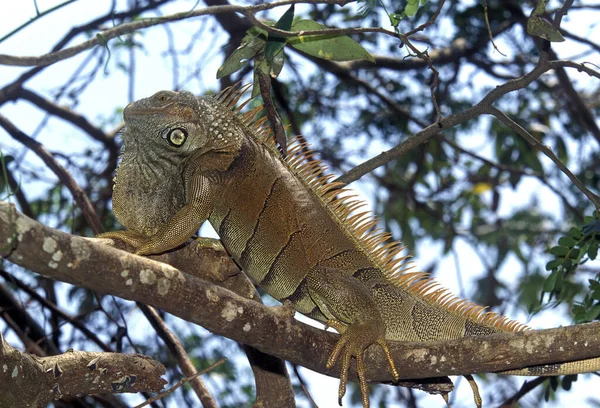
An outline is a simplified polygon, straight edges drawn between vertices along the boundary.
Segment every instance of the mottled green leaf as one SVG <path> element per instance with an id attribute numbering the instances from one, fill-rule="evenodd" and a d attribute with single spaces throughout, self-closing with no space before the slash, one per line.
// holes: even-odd
<path id="1" fill-rule="evenodd" d="M 552 42 L 561 42 L 566 41 L 558 29 L 554 27 L 551 23 L 540 16 L 545 12 L 547 0 L 540 0 L 538 4 L 531 14 L 527 22 L 527 30 L 528 34 L 542 38 Z"/>
<path id="2" fill-rule="evenodd" d="M 250 38 L 248 34 L 245 38 L 246 42 L 242 41 L 242 45 L 235 50 L 226 60 L 217 72 L 217 80 L 239 70 L 245 65 L 261 50 L 265 47 L 265 40 L 263 36 L 259 34 L 251 36 Z"/>
<path id="3" fill-rule="evenodd" d="M 327 60 L 342 61 L 364 59 L 375 62 L 374 57 L 359 44 L 347 36 L 341 35 L 328 35 L 306 36 L 302 36 L 296 37 L 288 38 L 288 44 L 292 47 L 300 51 L 313 56 Z M 328 28 L 326 26 L 310 20 L 299 20 L 293 24 L 291 30 L 296 31 L 319 30 Z"/>

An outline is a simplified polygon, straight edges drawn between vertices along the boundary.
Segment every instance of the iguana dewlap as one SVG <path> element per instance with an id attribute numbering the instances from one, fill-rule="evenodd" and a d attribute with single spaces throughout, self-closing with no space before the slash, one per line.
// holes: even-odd
<path id="1" fill-rule="evenodd" d="M 485 312 L 483 307 L 456 298 L 424 273 L 408 271 L 400 253 L 404 247 L 399 243 L 390 241 L 387 233 L 373 232 L 378 222 L 360 208 L 363 204 L 349 197 L 341 183 L 330 183 L 330 176 L 323 176 L 324 167 L 306 152 L 306 146 L 295 140 L 290 143 L 287 158 L 281 158 L 262 120 L 254 121 L 258 108 L 242 115 L 235 106 L 242 92 L 229 90 L 217 96 L 195 97 L 192 93 L 163 91 L 125 107 L 124 150 L 115 181 L 112 206 L 116 217 L 128 230 L 108 233 L 102 236 L 120 239 L 134 246 L 139 254 L 161 253 L 185 243 L 205 220 L 209 220 L 229 253 L 254 282 L 276 299 L 290 303 L 297 311 L 337 329 L 342 335 L 328 359 L 329 368 L 342 356 L 339 397 L 344 395 L 351 358 L 355 357 L 364 407 L 369 405 L 363 350 L 375 343 L 384 348 L 394 379 L 399 377 L 387 346 L 387 340 L 412 341 L 430 341 L 526 330 L 525 326 L 494 313 Z M 551 366 L 544 375 L 558 375 L 569 372 L 569 363 Z M 586 360 L 585 371 L 600 369 L 600 359 Z M 527 375 L 528 370 L 509 372 Z"/>

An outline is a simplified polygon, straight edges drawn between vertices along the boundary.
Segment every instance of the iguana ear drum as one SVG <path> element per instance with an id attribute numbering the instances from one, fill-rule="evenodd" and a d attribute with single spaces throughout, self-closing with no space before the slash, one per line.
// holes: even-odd
<path id="1" fill-rule="evenodd" d="M 164 136 L 171 145 L 175 147 L 180 147 L 184 144 L 186 140 L 188 135 L 186 130 L 182 128 L 176 128 L 168 131 Z"/>

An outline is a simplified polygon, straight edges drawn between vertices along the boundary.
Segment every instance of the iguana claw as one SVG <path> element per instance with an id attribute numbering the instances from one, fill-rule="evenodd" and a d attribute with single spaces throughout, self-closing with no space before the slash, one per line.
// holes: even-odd
<path id="1" fill-rule="evenodd" d="M 342 366 L 340 376 L 340 382 L 338 396 L 338 404 L 342 406 L 342 399 L 346 392 L 346 389 L 351 359 L 354 356 L 356 360 L 356 367 L 362 398 L 363 408 L 369 408 L 369 391 L 368 384 L 366 380 L 366 370 L 364 360 L 364 351 L 372 344 L 379 344 L 382 348 L 387 358 L 394 381 L 398 381 L 399 375 L 391 356 L 386 340 L 384 338 L 370 339 L 367 334 L 371 332 L 367 328 L 360 325 L 353 325 L 347 326 L 335 320 L 330 320 L 326 323 L 342 334 L 341 338 L 336 344 L 327 361 L 326 367 L 330 369 L 335 365 L 341 353 L 342 355 Z"/>

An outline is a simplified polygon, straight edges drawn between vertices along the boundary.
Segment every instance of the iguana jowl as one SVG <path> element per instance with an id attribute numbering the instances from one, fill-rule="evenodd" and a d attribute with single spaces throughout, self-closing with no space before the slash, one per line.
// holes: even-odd
<path id="1" fill-rule="evenodd" d="M 113 207 L 116 217 L 128 230 L 106 233 L 103 237 L 116 238 L 131 244 L 138 254 L 152 254 L 166 251 L 185 243 L 207 218 L 218 233 L 225 248 L 254 282 L 279 301 L 291 303 L 296 310 L 334 328 L 342 334 L 328 360 L 329 368 L 342 356 L 339 397 L 344 395 L 351 358 L 355 357 L 364 407 L 369 405 L 363 353 L 367 347 L 376 343 L 384 349 L 394 378 L 399 377 L 385 341 L 434 341 L 526 330 L 526 326 L 494 313 L 485 312 L 483 307 L 455 297 L 424 273 L 408 271 L 400 253 L 404 248 L 399 242 L 389 242 L 389 233 L 372 232 L 377 222 L 368 213 L 360 211 L 361 203 L 344 195 L 341 183 L 330 183 L 331 176 L 323 176 L 323 166 L 303 152 L 306 147 L 296 139 L 290 144 L 287 159 L 282 159 L 262 120 L 253 120 L 261 108 L 242 114 L 235 106 L 243 91 L 230 89 L 216 96 L 197 97 L 188 92 L 162 91 L 125 107 L 124 153 L 117 171 L 113 196 Z M 600 370 L 600 358 L 583 361 L 505 372 L 524 375 L 557 375 Z"/>

